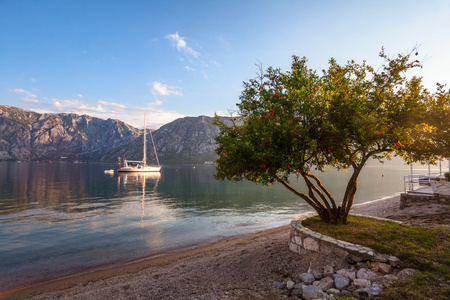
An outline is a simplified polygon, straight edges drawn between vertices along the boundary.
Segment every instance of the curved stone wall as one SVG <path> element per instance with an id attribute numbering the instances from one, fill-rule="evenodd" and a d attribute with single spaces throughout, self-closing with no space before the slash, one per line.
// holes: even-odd
<path id="1" fill-rule="evenodd" d="M 397 257 L 378 253 L 370 248 L 335 239 L 330 237 L 313 231 L 303 226 L 301 222 L 305 219 L 317 215 L 315 214 L 307 214 L 300 216 L 291 221 L 290 237 L 289 246 L 290 250 L 296 253 L 302 253 L 304 250 L 318 252 L 329 255 L 334 254 L 342 258 L 349 258 L 356 262 L 359 262 L 363 260 L 368 260 L 375 263 L 388 265 L 383 267 L 393 266 L 394 267 L 398 265 L 400 261 Z M 392 221 L 387 219 L 375 218 L 383 220 Z"/>

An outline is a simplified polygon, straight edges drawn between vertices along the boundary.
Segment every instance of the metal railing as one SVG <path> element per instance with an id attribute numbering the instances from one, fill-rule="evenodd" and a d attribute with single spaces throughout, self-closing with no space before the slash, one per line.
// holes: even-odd
<path id="1" fill-rule="evenodd" d="M 406 192 L 408 191 L 412 192 L 416 191 L 420 189 L 424 192 L 429 192 L 429 189 L 424 189 L 424 187 L 431 185 L 431 181 L 439 177 L 439 178 L 443 179 L 444 177 L 442 167 L 442 161 L 439 162 L 439 172 L 431 172 L 431 168 L 428 164 L 428 174 L 413 174 L 413 166 L 411 163 L 411 175 L 403 176 L 404 186 L 404 191 Z M 450 173 L 450 160 L 448 160 L 449 168 Z"/>

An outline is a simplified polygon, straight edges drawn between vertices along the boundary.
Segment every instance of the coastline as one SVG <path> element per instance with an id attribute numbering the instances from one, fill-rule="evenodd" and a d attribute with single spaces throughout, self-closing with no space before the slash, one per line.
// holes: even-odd
<path id="1" fill-rule="evenodd" d="M 148 268 L 159 267 L 191 257 L 202 255 L 209 252 L 231 248 L 237 245 L 241 245 L 245 243 L 249 243 L 253 240 L 279 234 L 285 232 L 289 232 L 289 224 L 277 227 L 250 233 L 223 238 L 212 242 L 207 242 L 177 251 L 161 254 L 106 268 L 72 275 L 54 279 L 33 284 L 19 287 L 12 290 L 0 293 L 0 299 L 21 299 L 43 294 L 72 288 L 78 286 L 84 286 L 92 282 L 97 282 L 118 276 L 124 276 L 138 273 Z"/>
<path id="2" fill-rule="evenodd" d="M 289 234 L 290 226 L 287 224 L 283 226 L 246 234 L 229 237 L 177 251 L 150 257 L 110 268 L 60 278 L 18 288 L 0 295 L 0 299 L 58 299 L 62 298 L 79 299 L 104 299 L 153 298 L 176 299 L 236 299 L 241 298 L 264 299 L 280 299 L 284 296 L 272 286 L 274 282 L 307 270 L 325 262 L 336 265 L 341 262 L 317 253 L 309 253 L 299 256 L 288 249 Z M 350 213 L 404 220 L 412 219 L 412 223 L 425 220 L 424 215 L 433 221 L 439 220 L 440 214 L 449 214 L 448 206 L 439 204 L 414 207 L 404 210 L 399 209 L 399 195 L 355 205 Z M 423 218 L 416 218 L 419 214 Z"/>

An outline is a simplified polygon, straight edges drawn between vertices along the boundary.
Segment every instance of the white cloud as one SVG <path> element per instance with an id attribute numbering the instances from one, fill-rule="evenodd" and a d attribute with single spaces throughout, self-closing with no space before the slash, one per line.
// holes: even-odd
<path id="1" fill-rule="evenodd" d="M 173 95 L 182 96 L 182 93 L 179 91 L 177 91 L 181 88 L 173 86 L 169 86 L 165 84 L 156 81 L 154 82 L 153 83 L 153 87 L 151 91 L 153 95 L 159 95 L 166 96 Z"/>
<path id="2" fill-rule="evenodd" d="M 36 104 L 41 103 L 40 101 L 34 98 L 22 98 L 21 100 L 27 103 Z"/>
<path id="3" fill-rule="evenodd" d="M 77 94 L 77 97 L 83 98 L 83 95 L 80 93 L 81 94 Z"/>
<path id="4" fill-rule="evenodd" d="M 159 106 L 163 104 L 163 102 L 161 100 L 157 99 L 155 101 L 148 104 L 150 107 L 157 106 Z"/>
<path id="5" fill-rule="evenodd" d="M 187 44 L 184 38 L 179 36 L 178 32 L 174 33 L 176 34 L 171 34 L 167 35 L 167 38 L 171 40 L 178 50 L 179 51 L 181 51 L 188 55 L 192 56 L 196 58 L 200 55 L 200 53 L 192 49 L 191 47 L 187 46 Z"/>
<path id="6" fill-rule="evenodd" d="M 9 89 L 9 91 L 15 93 L 20 94 L 24 94 L 27 96 L 25 97 L 32 98 L 37 98 L 38 96 L 28 91 L 21 89 Z"/>
<path id="7" fill-rule="evenodd" d="M 97 103 L 102 105 L 109 106 L 113 106 L 121 108 L 126 108 L 126 106 L 121 104 L 112 102 L 108 102 L 101 100 L 100 99 Z"/>

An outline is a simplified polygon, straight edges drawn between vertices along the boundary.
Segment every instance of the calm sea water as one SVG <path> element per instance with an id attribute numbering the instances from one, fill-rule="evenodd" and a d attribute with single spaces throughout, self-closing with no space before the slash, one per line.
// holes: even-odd
<path id="1" fill-rule="evenodd" d="M 25 284 L 121 263 L 182 248 L 227 236 L 250 232 L 286 224 L 293 218 L 303 212 L 311 210 L 305 203 L 280 185 L 265 187 L 248 182 L 234 183 L 218 181 L 213 178 L 216 169 L 212 166 L 175 165 L 163 167 L 160 175 L 131 174 L 108 174 L 103 171 L 115 166 L 100 164 L 78 164 L 0 163 L 0 292 Z M 409 174 L 409 167 L 400 165 L 394 166 L 374 164 L 365 168 L 360 178 L 355 202 L 359 203 L 397 194 L 403 191 L 403 176 Z M 346 180 L 350 174 L 332 170 L 320 175 L 323 181 L 337 198 L 343 195 Z"/>

